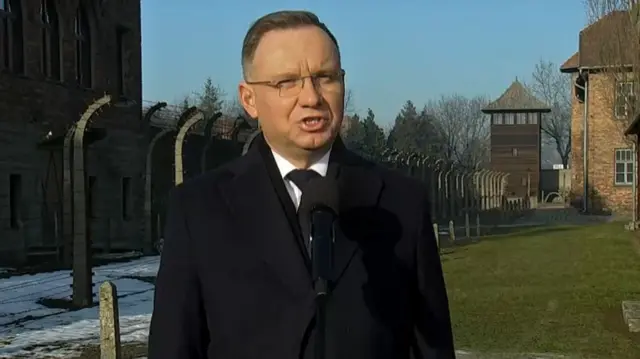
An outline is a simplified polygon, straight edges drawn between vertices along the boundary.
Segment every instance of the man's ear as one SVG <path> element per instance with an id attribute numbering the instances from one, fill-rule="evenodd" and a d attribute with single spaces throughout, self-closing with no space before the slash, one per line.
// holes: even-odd
<path id="1" fill-rule="evenodd" d="M 238 86 L 239 99 L 242 106 L 250 117 L 254 119 L 258 119 L 258 113 L 257 109 L 255 105 L 255 93 L 252 87 L 243 81 Z"/>

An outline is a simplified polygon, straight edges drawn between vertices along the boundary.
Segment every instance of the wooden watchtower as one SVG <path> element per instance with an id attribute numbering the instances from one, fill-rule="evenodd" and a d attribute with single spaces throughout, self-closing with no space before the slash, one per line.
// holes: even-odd
<path id="1" fill-rule="evenodd" d="M 538 198 L 539 194 L 540 171 L 541 165 L 541 128 L 542 114 L 550 112 L 550 108 L 531 94 L 516 78 L 507 90 L 496 100 L 481 111 L 491 115 L 490 139 L 491 143 L 491 169 L 509 174 L 506 190 L 506 196 Z"/>

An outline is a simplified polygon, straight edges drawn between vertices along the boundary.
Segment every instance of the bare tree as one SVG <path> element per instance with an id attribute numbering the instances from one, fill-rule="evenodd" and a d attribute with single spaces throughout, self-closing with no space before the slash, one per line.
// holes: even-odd
<path id="1" fill-rule="evenodd" d="M 345 93 L 344 108 L 344 114 L 348 116 L 354 115 L 356 111 L 355 106 L 353 95 L 353 93 L 351 89 L 346 89 Z"/>
<path id="2" fill-rule="evenodd" d="M 441 145 L 444 159 L 454 162 L 466 167 L 472 168 L 487 163 L 489 158 L 489 139 L 490 131 L 488 118 L 481 111 L 489 102 L 488 97 L 480 96 L 468 98 L 458 94 L 444 95 L 437 101 L 432 100 L 425 105 L 424 112 L 435 119 L 438 128 L 443 142 Z"/>
<path id="3" fill-rule="evenodd" d="M 611 13 L 613 11 L 627 11 L 632 9 L 638 4 L 638 0 L 583 0 L 583 4 L 585 7 L 587 15 L 587 20 L 590 24 L 595 22 L 604 16 Z"/>
<path id="4" fill-rule="evenodd" d="M 236 96 L 231 99 L 225 100 L 222 106 L 222 113 L 231 118 L 236 118 L 243 117 L 249 119 L 250 117 L 244 108 L 241 104 L 237 96 Z"/>
<path id="5" fill-rule="evenodd" d="M 556 65 L 549 61 L 542 60 L 535 66 L 532 76 L 532 81 L 527 84 L 528 89 L 538 98 L 550 106 L 552 111 L 548 114 L 544 114 L 541 124 L 544 143 L 553 147 L 560 157 L 565 168 L 567 168 L 571 150 L 571 127 L 572 105 L 571 90 L 572 84 L 571 75 L 559 72 Z"/>

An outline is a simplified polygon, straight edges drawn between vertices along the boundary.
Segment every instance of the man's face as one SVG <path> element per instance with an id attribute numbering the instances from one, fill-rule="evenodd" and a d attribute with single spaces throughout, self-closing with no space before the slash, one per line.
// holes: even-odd
<path id="1" fill-rule="evenodd" d="M 340 73 L 341 69 L 340 59 L 335 45 L 324 31 L 314 26 L 308 26 L 295 29 L 271 31 L 264 36 L 257 47 L 252 64 L 250 65 L 248 82 L 259 82 L 266 81 L 292 83 L 297 79 L 308 76 L 318 76 L 314 82 L 309 78 L 304 79 L 300 92 L 263 85 L 248 85 L 244 83 L 240 85 L 240 99 L 246 111 L 253 117 L 259 119 L 262 130 L 269 144 L 277 150 L 297 153 L 325 148 L 333 142 L 339 131 L 343 117 L 344 97 L 344 81 L 330 83 L 327 75 Z"/>

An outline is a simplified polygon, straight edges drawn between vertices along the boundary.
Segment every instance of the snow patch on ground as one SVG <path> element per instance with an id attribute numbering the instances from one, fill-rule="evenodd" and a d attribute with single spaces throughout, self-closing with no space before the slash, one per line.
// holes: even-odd
<path id="1" fill-rule="evenodd" d="M 55 272 L 16 276 L 0 280 L 0 358 L 9 358 L 20 356 L 32 358 L 55 357 L 65 358 L 77 354 L 77 349 L 83 345 L 98 343 L 99 335 L 98 306 L 76 311 L 48 308 L 38 303 L 42 298 L 55 299 L 70 299 L 72 278 L 69 270 Z M 100 285 L 105 281 L 111 281 L 116 285 L 119 299 L 120 321 L 122 342 L 146 342 L 153 303 L 153 285 L 137 278 L 155 277 L 159 263 L 159 256 L 153 256 L 122 263 L 112 264 L 94 268 L 94 301 L 98 298 L 97 294 Z"/>

